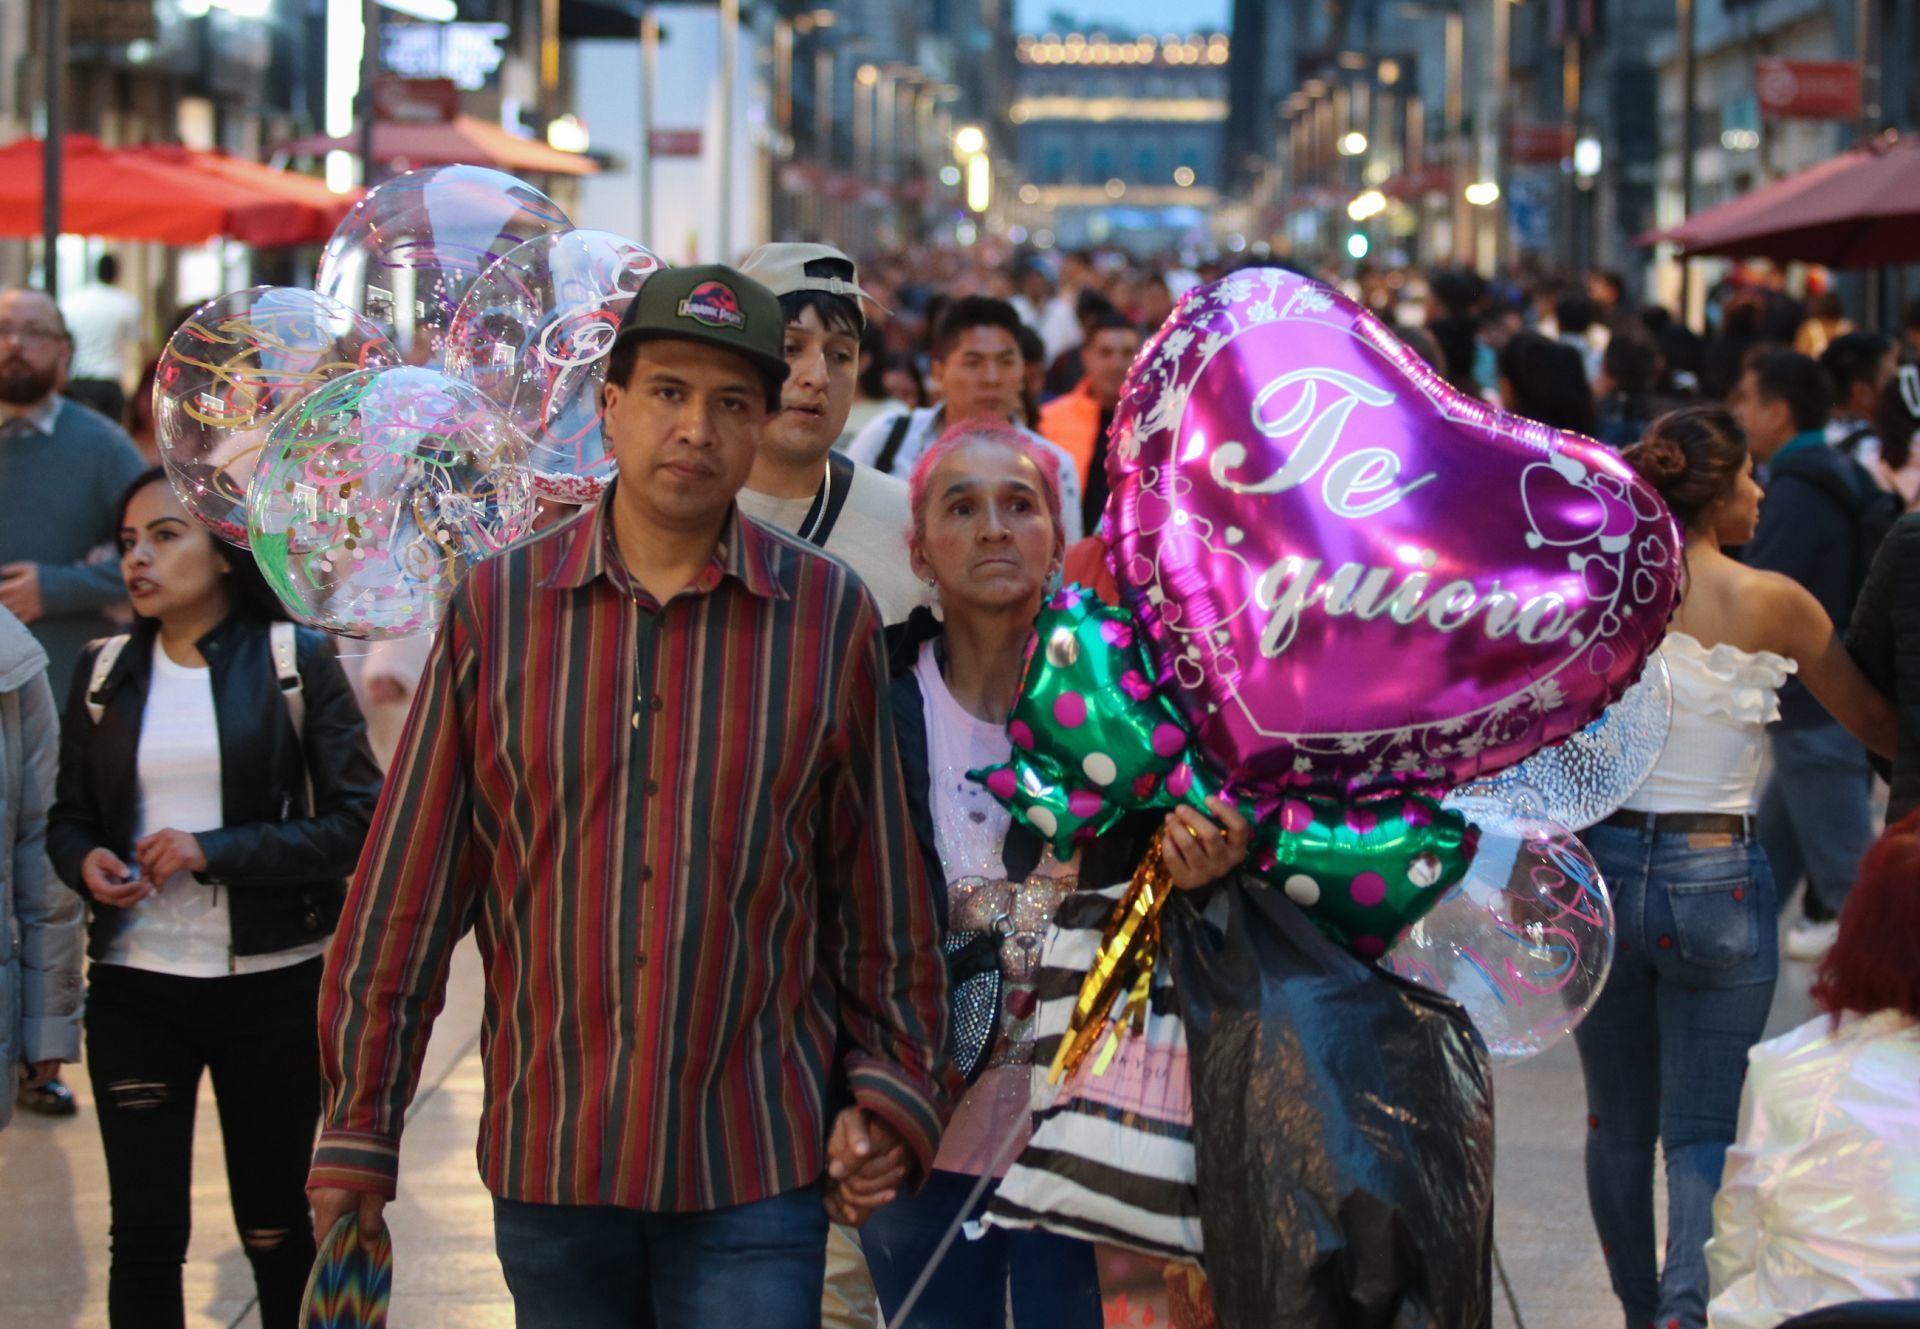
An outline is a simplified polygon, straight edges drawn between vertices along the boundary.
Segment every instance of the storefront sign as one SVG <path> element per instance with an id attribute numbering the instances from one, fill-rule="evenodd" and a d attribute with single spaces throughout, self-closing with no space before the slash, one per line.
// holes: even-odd
<path id="1" fill-rule="evenodd" d="M 1510 128 L 1509 139 L 1510 160 L 1516 164 L 1557 164 L 1573 153 L 1573 134 L 1570 126 L 1563 124 L 1517 123 Z"/>
<path id="2" fill-rule="evenodd" d="M 649 146 L 651 155 L 655 157 L 699 157 L 702 152 L 702 131 L 696 128 L 690 129 L 655 129 L 651 131 Z"/>
<path id="3" fill-rule="evenodd" d="M 1769 118 L 1852 119 L 1861 116 L 1861 71 L 1858 63 L 1847 61 L 1812 61 L 1766 58 L 1755 61 L 1755 89 L 1762 115 Z"/>
<path id="4" fill-rule="evenodd" d="M 434 23 L 388 22 L 382 25 L 382 65 L 387 71 L 409 79 L 448 80 L 463 91 L 477 91 L 488 86 L 504 59 L 502 44 L 511 31 L 505 23 Z"/>

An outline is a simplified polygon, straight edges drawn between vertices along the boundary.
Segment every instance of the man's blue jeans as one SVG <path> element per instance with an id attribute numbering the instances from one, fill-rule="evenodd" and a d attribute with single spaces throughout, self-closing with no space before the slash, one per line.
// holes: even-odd
<path id="1" fill-rule="evenodd" d="M 1774 769 L 1757 811 L 1757 827 L 1783 904 L 1804 875 L 1810 894 L 1820 906 L 1811 916 L 1836 917 L 1852 886 L 1863 854 L 1874 839 L 1870 809 L 1871 771 L 1864 748 L 1835 721 L 1811 726 L 1773 727 L 1770 732 Z"/>
<path id="2" fill-rule="evenodd" d="M 1615 915 L 1617 944 L 1612 970 L 1598 1000 L 1575 1033 L 1588 1099 L 1586 1167 L 1589 1202 L 1613 1285 L 1629 1329 L 1704 1329 L 1708 1278 L 1704 1255 L 1727 1148 L 1734 1140 L 1748 1052 L 1764 1031 L 1779 966 L 1772 879 L 1758 844 L 1740 837 L 1658 834 L 1602 824 L 1582 833 L 1605 879 Z M 1668 1190 L 1668 1243 L 1664 1263 L 1656 1247 L 1653 1173 L 1656 1145 L 1664 1150 Z"/>
<path id="3" fill-rule="evenodd" d="M 494 1197 L 496 1249 L 513 1299 L 517 1329 L 691 1329 L 695 1326 L 751 1326 L 755 1329 L 820 1329 L 827 1220 L 818 1184 L 764 1200 L 712 1211 L 652 1213 L 614 1207 L 533 1204 Z"/>

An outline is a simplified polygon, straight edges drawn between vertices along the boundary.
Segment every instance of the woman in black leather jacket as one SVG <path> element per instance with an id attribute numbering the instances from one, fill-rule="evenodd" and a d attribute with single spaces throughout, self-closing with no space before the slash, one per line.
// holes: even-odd
<path id="1" fill-rule="evenodd" d="M 109 1315 L 114 1327 L 183 1324 L 181 1273 L 189 1235 L 194 1106 L 201 1073 L 210 1071 L 221 1118 L 232 1203 L 268 1329 L 293 1325 L 315 1251 L 303 1186 L 320 1104 L 315 1006 L 323 955 L 378 796 L 380 777 L 366 742 L 364 722 L 326 636 L 287 624 L 250 557 L 215 541 L 183 508 L 159 469 L 128 490 L 117 525 L 123 573 L 137 617 L 129 635 L 91 644 L 82 656 L 65 712 L 56 804 L 49 818 L 48 849 L 58 875 L 90 902 L 86 1052 L 108 1165 L 112 1210 Z"/>

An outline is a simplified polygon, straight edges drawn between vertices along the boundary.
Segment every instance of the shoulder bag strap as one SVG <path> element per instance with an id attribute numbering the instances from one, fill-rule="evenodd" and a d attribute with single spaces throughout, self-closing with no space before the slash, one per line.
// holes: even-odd
<path id="1" fill-rule="evenodd" d="M 875 469 L 887 474 L 892 474 L 894 465 L 912 425 L 913 413 L 910 409 L 902 413 L 895 421 L 880 452 L 875 460 Z"/>
<path id="2" fill-rule="evenodd" d="M 297 735 L 304 737 L 305 706 L 302 681 L 297 666 L 297 648 L 296 625 L 290 622 L 274 622 L 270 629 L 270 646 L 279 687 L 285 701 Z"/>
<path id="3" fill-rule="evenodd" d="M 842 453 L 829 453 L 827 473 L 798 532 L 800 538 L 824 549 L 846 502 L 854 479 L 855 463 Z"/>
<path id="4" fill-rule="evenodd" d="M 87 689 L 86 704 L 92 723 L 97 725 L 104 715 L 105 701 L 102 690 L 114 667 L 130 640 L 130 634 L 120 634 L 105 640 L 96 656 Z"/>

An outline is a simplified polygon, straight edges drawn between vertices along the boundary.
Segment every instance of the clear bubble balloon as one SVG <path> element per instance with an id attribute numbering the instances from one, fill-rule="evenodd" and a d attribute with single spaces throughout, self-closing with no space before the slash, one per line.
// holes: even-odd
<path id="1" fill-rule="evenodd" d="M 1526 785 L 1539 799 L 1537 807 L 1545 819 L 1579 831 L 1601 822 L 1624 805 L 1649 777 L 1665 748 L 1671 725 L 1673 698 L 1671 676 L 1659 652 L 1649 657 L 1642 677 L 1591 725 L 1499 774 L 1474 782 L 1461 793 L 1502 799 L 1513 786 Z"/>
<path id="2" fill-rule="evenodd" d="M 1561 1040 L 1579 1024 L 1603 988 L 1616 946 L 1613 913 L 1600 872 L 1584 844 L 1566 828 L 1493 799 L 1455 796 L 1445 802 L 1482 829 L 1479 851 L 1466 879 L 1448 892 L 1426 916 L 1408 928 L 1381 963 L 1392 972 L 1446 994 L 1464 1006 L 1497 1062 L 1530 1058 Z"/>
<path id="3" fill-rule="evenodd" d="M 637 243 L 603 231 L 577 230 L 535 237 L 498 260 L 469 288 L 448 330 L 445 372 L 484 390 L 529 439 L 528 473 L 536 494 L 568 503 L 591 503 L 614 477 L 614 462 L 604 446 L 600 408 L 607 358 L 625 310 L 648 276 L 664 265 Z"/>
<path id="4" fill-rule="evenodd" d="M 152 397 L 158 451 L 184 506 L 216 535 L 245 546 L 248 488 L 270 429 L 302 398 L 340 375 L 399 364 L 398 352 L 377 327 L 336 300 L 305 289 L 262 286 L 226 294 L 195 309 L 172 334 L 157 363 Z"/>
<path id="5" fill-rule="evenodd" d="M 572 229 L 567 215 L 545 194 L 511 175 L 478 166 L 452 165 L 413 171 L 377 186 L 345 217 L 324 249 L 315 288 L 351 306 L 387 331 L 410 365 L 439 366 L 447 332 L 468 289 L 494 262 L 530 238 Z"/>
<path id="6" fill-rule="evenodd" d="M 344 376 L 309 396 L 274 428 L 255 477 L 248 509 L 249 536 L 257 563 L 285 604 L 303 620 L 343 636 L 373 639 L 408 635 L 435 627 L 453 590 L 471 567 L 532 530 L 534 501 L 522 467 L 526 442 L 498 408 L 475 388 L 432 370 L 403 367 Z"/>

